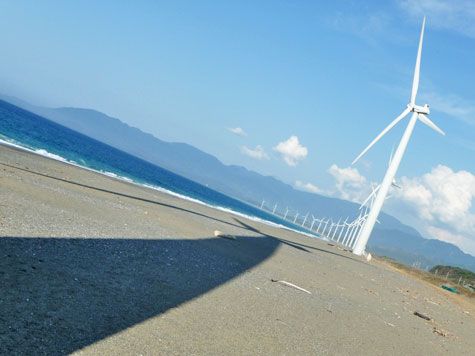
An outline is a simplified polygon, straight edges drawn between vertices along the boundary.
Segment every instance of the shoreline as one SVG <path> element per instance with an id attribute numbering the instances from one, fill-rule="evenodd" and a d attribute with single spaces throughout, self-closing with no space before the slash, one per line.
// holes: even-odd
<path id="1" fill-rule="evenodd" d="M 0 303 L 3 331 L 0 335 L 0 353 L 23 355 L 104 355 L 243 355 L 369 355 L 447 355 L 467 355 L 474 349 L 475 310 L 454 302 L 454 296 L 386 267 L 376 259 L 369 262 L 318 239 L 311 239 L 294 232 L 267 225 L 76 167 L 0 145 L 0 283 Z M 214 237 L 215 230 L 234 236 L 235 240 Z M 284 281 L 304 289 L 310 294 L 271 280 Z M 414 315 L 416 311 L 432 319 L 428 321 Z"/>
<path id="2" fill-rule="evenodd" d="M 35 155 L 58 162 L 70 165 L 77 168 L 82 169 L 129 184 L 144 188 L 153 190 L 158 192 L 176 197 L 180 199 L 201 205 L 228 213 L 260 223 L 266 224 L 270 226 L 295 232 L 307 237 L 319 239 L 323 241 L 327 241 L 325 239 L 318 236 L 310 231 L 306 232 L 255 216 L 250 215 L 237 211 L 233 210 L 230 208 L 205 202 L 196 198 L 190 197 L 173 191 L 159 186 L 155 186 L 150 184 L 137 182 L 130 178 L 117 175 L 113 172 L 107 172 L 94 169 L 81 165 L 76 162 L 67 160 L 66 158 L 53 154 L 44 149 L 38 149 L 34 150 L 20 145 L 21 144 L 12 143 L 0 139 L 0 146 L 6 147 L 23 152 L 29 153 Z M 258 209 L 258 208 L 238 198 L 229 197 L 251 207 Z M 43 151 L 47 153 L 45 154 L 38 151 Z M 219 193 L 227 196 L 225 193 Z M 277 216 L 277 218 L 282 219 L 281 217 Z"/>

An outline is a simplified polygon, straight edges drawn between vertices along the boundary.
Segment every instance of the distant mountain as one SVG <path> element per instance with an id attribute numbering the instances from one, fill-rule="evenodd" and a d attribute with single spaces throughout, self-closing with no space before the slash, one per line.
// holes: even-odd
<path id="1" fill-rule="evenodd" d="M 404 263 L 411 265 L 414 263 L 418 263 L 422 269 L 429 269 L 436 265 L 443 264 L 461 267 L 475 272 L 475 258 L 471 255 L 464 253 L 455 245 L 435 239 L 427 239 L 415 236 L 397 229 L 391 229 L 375 228 L 368 243 L 368 250 L 380 255 L 388 256 Z"/>
<path id="2" fill-rule="evenodd" d="M 263 198 L 267 201 L 269 206 L 277 203 L 281 210 L 287 207 L 302 214 L 309 212 L 317 217 L 331 217 L 335 220 L 348 216 L 353 220 L 359 212 L 357 204 L 348 201 L 296 190 L 292 187 L 270 176 L 264 176 L 240 166 L 222 164 L 217 158 L 185 143 L 172 143 L 164 141 L 95 110 L 74 108 L 49 108 L 34 106 L 15 98 L 0 96 L 4 100 L 74 130 L 190 179 L 228 195 L 255 205 L 260 205 Z M 415 229 L 403 224 L 389 214 L 381 213 L 380 218 L 381 224 L 377 226 L 367 248 L 376 253 L 383 254 L 409 264 L 421 261 L 421 266 L 429 268 L 437 264 L 450 264 L 475 271 L 475 257 L 465 254 L 456 246 L 436 240 L 423 239 Z"/>

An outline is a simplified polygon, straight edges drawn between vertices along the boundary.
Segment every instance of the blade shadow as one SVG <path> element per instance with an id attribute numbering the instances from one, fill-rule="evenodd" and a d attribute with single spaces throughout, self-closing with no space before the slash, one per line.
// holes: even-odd
<path id="1" fill-rule="evenodd" d="M 251 226 L 236 218 L 233 218 L 237 223 L 241 225 L 248 230 L 249 230 L 270 239 L 276 240 L 278 243 L 286 245 L 305 252 L 310 253 L 313 251 L 332 255 L 343 258 L 348 259 L 357 263 L 361 263 L 366 264 L 356 257 L 350 257 L 343 254 L 334 252 L 309 245 L 287 240 L 283 238 L 269 235 L 262 232 L 258 229 Z"/>
<path id="2" fill-rule="evenodd" d="M 216 238 L 198 239 L 186 239 L 50 238 L 0 237 L 0 257 L 0 355 L 65 355 L 75 351 L 202 295 L 247 271 L 271 256 L 279 245 L 279 241 L 266 237 L 239 237 L 234 241 Z"/>

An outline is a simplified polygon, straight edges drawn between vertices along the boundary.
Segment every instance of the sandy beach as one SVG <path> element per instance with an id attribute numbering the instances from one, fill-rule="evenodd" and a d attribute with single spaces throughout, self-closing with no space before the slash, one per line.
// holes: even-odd
<path id="1" fill-rule="evenodd" d="M 475 355 L 475 309 L 473 301 L 409 277 L 376 260 L 369 262 L 337 247 L 290 231 L 279 229 L 59 162 L 0 145 L 0 355 L 358 355 Z M 215 229 L 234 236 L 235 240 L 215 237 Z M 428 316 L 431 321 L 415 316 L 414 311 Z M 309 292 L 275 281 L 286 281 Z"/>

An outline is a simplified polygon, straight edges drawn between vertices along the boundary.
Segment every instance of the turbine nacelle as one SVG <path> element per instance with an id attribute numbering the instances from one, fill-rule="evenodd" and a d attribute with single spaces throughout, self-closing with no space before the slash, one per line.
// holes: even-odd
<path id="1" fill-rule="evenodd" d="M 415 112 L 421 114 L 429 115 L 430 113 L 430 106 L 427 104 L 423 105 L 425 106 L 420 106 L 416 105 L 412 106 L 412 108 L 409 103 L 408 106 L 409 107 L 411 107 L 411 108 L 411 112 Z"/>
<path id="2" fill-rule="evenodd" d="M 397 188 L 402 189 L 400 185 L 398 185 L 396 180 L 397 179 L 393 178 L 391 184 L 393 186 Z"/>

